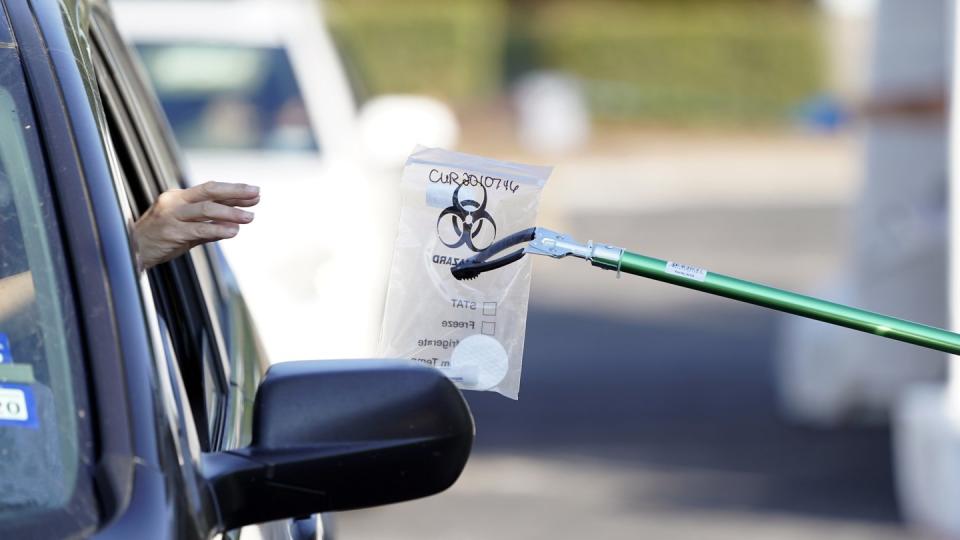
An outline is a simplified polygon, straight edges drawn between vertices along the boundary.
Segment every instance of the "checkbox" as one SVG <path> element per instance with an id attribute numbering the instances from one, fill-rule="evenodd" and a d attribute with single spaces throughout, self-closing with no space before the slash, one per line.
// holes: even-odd
<path id="1" fill-rule="evenodd" d="M 497 306 L 497 302 L 483 302 L 482 313 L 485 316 L 496 316 Z"/>
<path id="2" fill-rule="evenodd" d="M 490 322 L 484 321 L 486 322 L 482 322 L 481 331 L 482 334 L 491 336 L 495 335 L 495 322 Z"/>

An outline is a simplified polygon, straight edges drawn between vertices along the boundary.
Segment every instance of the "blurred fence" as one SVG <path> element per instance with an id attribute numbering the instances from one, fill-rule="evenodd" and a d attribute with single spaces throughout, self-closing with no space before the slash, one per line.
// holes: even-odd
<path id="1" fill-rule="evenodd" d="M 330 21 L 347 58 L 356 66 L 370 93 L 405 92 L 426 93 L 461 104 L 495 96 L 516 75 L 529 69 L 560 69 L 582 77 L 593 112 L 600 119 L 677 124 L 769 123 L 785 120 L 798 105 L 823 87 L 823 66 L 818 13 L 814 3 L 797 0 L 407 0 L 330 0 L 327 4 Z"/>

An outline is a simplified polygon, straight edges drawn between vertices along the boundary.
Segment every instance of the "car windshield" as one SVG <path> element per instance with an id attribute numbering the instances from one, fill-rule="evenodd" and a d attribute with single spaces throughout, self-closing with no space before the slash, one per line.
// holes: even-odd
<path id="1" fill-rule="evenodd" d="M 137 46 L 164 110 L 181 145 L 188 149 L 250 150 L 318 152 L 318 145 L 308 115 L 306 106 L 287 53 L 283 48 L 228 45 L 144 42 Z"/>
<path id="2" fill-rule="evenodd" d="M 16 48 L 0 48 L 0 531 L 3 538 L 70 537 L 95 526 L 97 513 L 89 471 L 93 460 L 83 364 L 84 360 L 66 270 L 65 250 L 60 242 L 54 205 L 51 198 L 37 132 Z"/>

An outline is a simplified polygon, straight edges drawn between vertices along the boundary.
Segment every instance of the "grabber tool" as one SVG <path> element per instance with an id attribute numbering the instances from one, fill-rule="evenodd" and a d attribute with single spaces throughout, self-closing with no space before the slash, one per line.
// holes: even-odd
<path id="1" fill-rule="evenodd" d="M 708 271 L 701 268 L 659 259 L 628 251 L 618 247 L 590 242 L 582 244 L 565 235 L 539 227 L 520 231 L 493 243 L 487 248 L 453 266 L 451 270 L 457 280 L 473 279 L 481 274 L 518 261 L 526 254 L 542 255 L 557 259 L 570 256 L 586 260 L 596 267 L 608 270 L 640 276 L 801 316 L 952 354 L 960 354 L 960 335 L 949 331 L 795 293 Z M 510 248 L 524 243 L 528 245 L 496 258 L 492 257 Z"/>

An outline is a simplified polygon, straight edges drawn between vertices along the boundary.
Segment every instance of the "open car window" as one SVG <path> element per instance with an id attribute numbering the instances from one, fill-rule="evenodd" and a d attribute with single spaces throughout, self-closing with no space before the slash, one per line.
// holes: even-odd
<path id="1" fill-rule="evenodd" d="M 223 368 L 222 352 L 213 318 L 199 283 L 191 258 L 180 257 L 149 270 L 149 280 L 157 308 L 171 343 L 170 356 L 176 359 L 201 448 L 205 451 L 218 448 L 221 444 L 226 403 L 227 381 Z M 110 146 L 114 149 L 119 165 L 119 172 L 137 214 L 144 212 L 166 185 L 176 181 L 168 178 L 164 181 L 160 176 L 171 173 L 158 155 L 157 144 L 148 144 L 152 126 L 144 126 L 142 117 L 147 109 L 138 99 L 119 56 L 122 52 L 110 46 L 123 47 L 110 39 L 97 24 L 93 32 L 94 41 L 93 56 L 109 132 Z"/>

